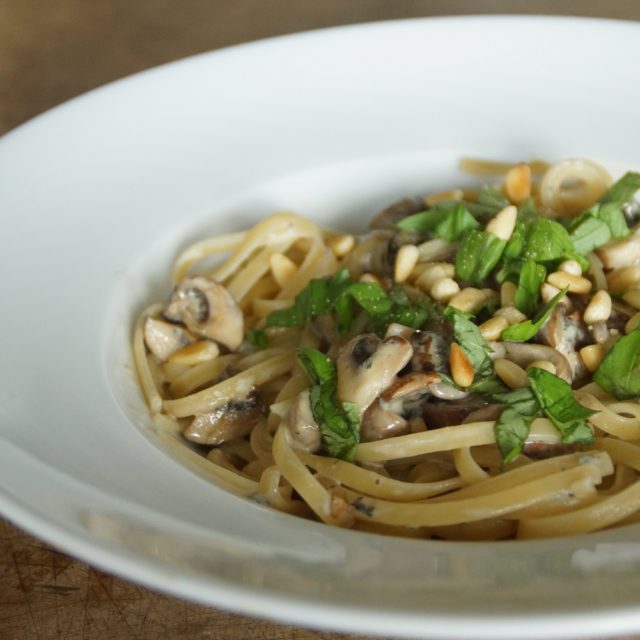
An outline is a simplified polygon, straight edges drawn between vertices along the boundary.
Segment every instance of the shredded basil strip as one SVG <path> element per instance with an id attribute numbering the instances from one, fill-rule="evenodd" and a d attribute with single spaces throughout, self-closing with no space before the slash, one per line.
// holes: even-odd
<path id="1" fill-rule="evenodd" d="M 640 327 L 618 340 L 603 360 L 594 374 L 593 379 L 603 390 L 620 400 L 634 399 L 640 396 Z"/>
<path id="2" fill-rule="evenodd" d="M 396 226 L 402 230 L 423 234 L 431 232 L 434 236 L 450 242 L 457 241 L 466 231 L 480 227 L 480 223 L 474 218 L 463 203 L 453 201 L 448 208 L 438 207 L 411 215 L 398 222 Z"/>
<path id="3" fill-rule="evenodd" d="M 540 285 L 545 282 L 546 274 L 546 270 L 544 266 L 537 263 L 531 259 L 527 259 L 521 269 L 518 284 L 515 295 L 515 306 L 523 313 L 527 316 L 531 316 L 534 312 L 538 304 Z"/>
<path id="4" fill-rule="evenodd" d="M 510 326 L 501 333 L 501 340 L 521 342 L 525 342 L 534 337 L 547 320 L 559 302 L 566 294 L 569 289 L 565 289 L 554 296 L 549 302 L 537 315 L 533 320 L 531 319 Z"/>
<path id="5" fill-rule="evenodd" d="M 330 456 L 350 461 L 354 459 L 360 436 L 359 408 L 354 404 L 345 402 L 340 404 L 337 399 L 337 372 L 335 363 L 325 355 L 314 349 L 303 348 L 298 350 L 298 359 L 312 382 L 309 392 L 311 410 L 314 418 L 320 429 L 323 445 Z"/>
<path id="6" fill-rule="evenodd" d="M 464 235 L 457 250 L 455 267 L 457 276 L 462 280 L 475 284 L 481 284 L 489 275 L 500 259 L 507 243 L 503 240 L 488 232 L 476 229 L 468 232 Z"/>
<path id="7" fill-rule="evenodd" d="M 573 394 L 571 386 L 564 380 L 545 370 L 533 367 L 529 370 L 527 375 L 531 384 L 531 388 L 544 412 L 560 433 L 564 443 L 592 444 L 594 436 L 593 431 L 585 419 L 598 412 L 587 408 L 577 402 Z"/>
<path id="8" fill-rule="evenodd" d="M 524 388 L 505 393 L 493 395 L 494 399 L 504 404 L 504 407 L 494 426 L 494 433 L 497 445 L 503 458 L 503 466 L 512 461 L 520 454 L 529 435 L 531 423 L 539 413 L 540 406 L 531 388 Z"/>
<path id="9" fill-rule="evenodd" d="M 268 336 L 264 331 L 260 330 L 250 330 L 247 334 L 247 339 L 250 344 L 255 347 L 261 349 L 266 347 L 268 343 Z"/>

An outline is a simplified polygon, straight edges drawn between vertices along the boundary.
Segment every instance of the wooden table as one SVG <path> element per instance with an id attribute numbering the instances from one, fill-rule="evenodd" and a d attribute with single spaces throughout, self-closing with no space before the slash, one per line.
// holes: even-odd
<path id="1" fill-rule="evenodd" d="M 69 98 L 119 77 L 191 54 L 268 36 L 329 26 L 376 20 L 448 14 L 526 12 L 536 14 L 570 13 L 640 20 L 639 0 L 571 0 L 561 3 L 550 0 L 365 0 L 70 0 L 0 0 L 0 135 L 33 116 Z M 283 626 L 202 607 L 156 593 L 101 572 L 56 551 L 0 519 L 0 639 L 5 640 L 129 640 L 134 639 L 299 640 L 342 638 L 346 636 Z"/>

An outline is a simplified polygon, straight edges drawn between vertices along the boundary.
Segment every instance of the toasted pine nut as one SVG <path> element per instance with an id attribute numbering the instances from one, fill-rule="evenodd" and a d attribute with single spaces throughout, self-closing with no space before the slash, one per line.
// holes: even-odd
<path id="1" fill-rule="evenodd" d="M 604 356 L 604 349 L 602 344 L 593 344 L 584 347 L 578 351 L 586 367 L 590 372 L 594 372 L 600 364 Z"/>
<path id="2" fill-rule="evenodd" d="M 493 317 L 483 323 L 479 326 L 480 333 L 485 340 L 496 341 L 500 339 L 501 334 L 509 325 L 508 321 L 502 317 Z"/>
<path id="3" fill-rule="evenodd" d="M 506 281 L 502 283 L 500 290 L 500 298 L 502 307 L 515 306 L 515 297 L 517 286 L 512 282 Z"/>
<path id="4" fill-rule="evenodd" d="M 542 300 L 546 303 L 550 302 L 556 295 L 560 293 L 560 289 L 550 284 L 545 282 L 540 287 L 540 293 Z"/>
<path id="5" fill-rule="evenodd" d="M 571 274 L 566 272 L 558 271 L 549 274 L 546 281 L 561 290 L 562 290 L 568 287 L 569 292 L 581 295 L 585 295 L 591 291 L 592 285 L 591 281 L 584 277 Z"/>
<path id="6" fill-rule="evenodd" d="M 454 342 L 451 346 L 449 361 L 452 376 L 457 385 L 464 388 L 469 387 L 473 382 L 475 373 L 471 364 L 467 356 L 460 346 Z"/>
<path id="7" fill-rule="evenodd" d="M 280 287 L 284 287 L 287 281 L 294 275 L 297 270 L 297 265 L 288 257 L 281 253 L 275 253 L 270 256 L 270 266 L 273 277 L 276 282 Z"/>
<path id="8" fill-rule="evenodd" d="M 521 312 L 514 306 L 509 306 L 507 307 L 503 307 L 495 312 L 494 317 L 504 318 L 510 325 L 519 323 L 527 321 L 527 316 Z"/>
<path id="9" fill-rule="evenodd" d="M 502 240 L 507 241 L 510 239 L 515 227 L 517 216 L 517 208 L 512 205 L 506 207 L 496 214 L 488 223 L 485 230 Z"/>
<path id="10" fill-rule="evenodd" d="M 374 274 L 370 273 L 363 273 L 358 280 L 361 282 L 368 282 L 376 284 L 384 288 L 384 284 L 380 278 Z"/>
<path id="11" fill-rule="evenodd" d="M 450 299 L 449 305 L 467 313 L 474 313 L 481 309 L 488 300 L 496 294 L 491 290 L 485 289 L 481 290 L 473 287 L 466 287 Z"/>
<path id="12" fill-rule="evenodd" d="M 509 360 L 501 358 L 494 360 L 494 368 L 496 373 L 509 388 L 516 389 L 529 386 L 529 381 L 526 373 L 520 366 Z"/>
<path id="13" fill-rule="evenodd" d="M 588 325 L 592 325 L 598 322 L 604 322 L 610 317 L 612 309 L 612 302 L 609 293 L 605 290 L 599 290 L 593 297 L 587 306 L 584 311 L 583 318 L 584 322 Z"/>
<path id="14" fill-rule="evenodd" d="M 337 258 L 341 258 L 351 251 L 355 244 L 355 237 L 349 234 L 343 234 L 336 236 L 329 241 L 329 246 Z"/>
<path id="15" fill-rule="evenodd" d="M 509 170 L 506 175 L 505 186 L 505 192 L 510 201 L 517 205 L 525 201 L 531 194 L 531 169 L 527 163 L 520 163 Z"/>
<path id="16" fill-rule="evenodd" d="M 625 333 L 629 333 L 633 331 L 640 326 L 640 312 L 638 312 L 628 320 L 625 326 Z"/>
<path id="17" fill-rule="evenodd" d="M 447 259 L 454 255 L 457 247 L 456 243 L 450 243 L 443 239 L 439 238 L 434 238 L 418 245 L 418 247 L 420 254 L 420 261 L 434 261 Z"/>
<path id="18" fill-rule="evenodd" d="M 404 282 L 411 274 L 419 258 L 419 251 L 416 245 L 408 244 L 400 247 L 396 256 L 394 268 L 394 280 L 397 282 Z"/>
<path id="19" fill-rule="evenodd" d="M 622 292 L 636 283 L 640 282 L 640 266 L 635 265 L 614 270 L 607 275 L 607 287 L 609 291 L 618 292 Z"/>
<path id="20" fill-rule="evenodd" d="M 424 203 L 428 206 L 432 206 L 438 202 L 445 200 L 462 200 L 464 197 L 464 192 L 460 189 L 452 189 L 454 190 L 443 191 L 428 195 L 423 198 Z"/>
<path id="21" fill-rule="evenodd" d="M 640 309 L 640 289 L 631 289 L 623 295 L 623 300 L 628 304 L 636 309 Z"/>
<path id="22" fill-rule="evenodd" d="M 567 273 L 578 276 L 582 276 L 582 269 L 579 263 L 575 260 L 571 259 L 572 260 L 565 260 L 559 265 L 558 270 Z"/>
<path id="23" fill-rule="evenodd" d="M 194 365 L 203 362 L 215 359 L 219 354 L 219 347 L 214 341 L 208 340 L 201 340 L 187 345 L 175 351 L 169 356 L 168 361 L 175 364 Z"/>
<path id="24" fill-rule="evenodd" d="M 532 362 L 527 366 L 527 370 L 534 368 L 538 368 L 543 369 L 555 375 L 556 373 L 556 369 L 555 365 L 551 362 L 547 360 L 537 360 Z"/>
<path id="25" fill-rule="evenodd" d="M 391 323 L 387 328 L 385 335 L 385 338 L 392 336 L 401 336 L 408 339 L 410 335 L 416 331 L 413 328 L 399 323 Z"/>
<path id="26" fill-rule="evenodd" d="M 455 274 L 455 267 L 452 263 L 438 262 L 431 262 L 424 265 L 418 265 L 421 267 L 421 272 L 415 282 L 416 286 L 426 292 L 428 292 L 435 282 L 443 278 L 453 278 Z"/>
<path id="27" fill-rule="evenodd" d="M 445 277 L 435 282 L 429 290 L 431 297 L 440 302 L 447 302 L 461 290 L 457 282 L 451 278 Z"/>

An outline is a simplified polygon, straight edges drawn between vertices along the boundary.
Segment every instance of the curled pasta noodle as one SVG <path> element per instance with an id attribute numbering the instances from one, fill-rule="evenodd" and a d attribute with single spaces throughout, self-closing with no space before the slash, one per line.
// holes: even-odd
<path id="1" fill-rule="evenodd" d="M 492 187 L 441 190 L 396 202 L 373 218 L 371 231 L 360 237 L 327 229 L 293 212 L 275 213 L 247 230 L 199 240 L 182 251 L 174 263 L 168 300 L 145 308 L 133 327 L 132 350 L 141 390 L 151 418 L 149 432 L 166 451 L 200 475 L 239 494 L 283 512 L 328 524 L 377 534 L 450 540 L 496 540 L 574 535 L 640 520 L 640 404 L 632 391 L 640 388 L 628 371 L 621 382 L 632 386 L 619 397 L 600 371 L 609 367 L 620 340 L 634 337 L 640 279 L 636 256 L 637 229 L 606 244 L 560 255 L 539 263 L 516 252 L 544 227 L 566 234 L 558 245 L 576 242 L 570 217 L 588 204 L 592 213 L 612 182 L 606 171 L 591 161 L 504 163 L 465 158 L 461 166 L 472 174 L 505 178 Z M 632 203 L 619 211 L 634 225 L 640 218 Z M 544 220 L 534 232 L 525 231 L 532 220 Z M 465 247 L 479 240 L 485 244 L 465 254 Z M 564 232 L 547 224 L 550 216 Z M 618 297 L 607 292 L 610 281 Z"/>

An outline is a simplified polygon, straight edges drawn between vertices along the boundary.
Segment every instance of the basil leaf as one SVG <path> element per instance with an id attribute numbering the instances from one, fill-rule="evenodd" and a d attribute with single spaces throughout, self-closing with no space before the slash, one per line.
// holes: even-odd
<path id="1" fill-rule="evenodd" d="M 531 388 L 544 412 L 561 434 L 563 443 L 572 443 L 589 444 L 593 442 L 593 431 L 586 419 L 597 412 L 589 409 L 576 401 L 570 385 L 562 379 L 542 369 L 533 367 L 529 370 L 527 374 L 531 384 Z"/>
<path id="2" fill-rule="evenodd" d="M 640 191 L 640 173 L 634 172 L 628 172 L 613 184 L 600 200 L 601 203 L 615 202 L 624 204 L 632 200 L 638 191 Z"/>
<path id="3" fill-rule="evenodd" d="M 505 405 L 494 426 L 494 433 L 497 445 L 503 457 L 503 465 L 512 461 L 521 453 L 529 433 L 531 423 L 540 411 L 540 406 L 531 388 L 524 388 L 506 393 L 494 395 L 494 398 Z"/>
<path id="4" fill-rule="evenodd" d="M 567 294 L 567 288 L 554 296 L 532 321 L 531 319 L 510 326 L 501 333 L 502 340 L 510 341 L 523 342 L 527 341 L 534 337 L 547 320 L 559 302 Z"/>
<path id="5" fill-rule="evenodd" d="M 464 235 L 460 243 L 456 256 L 456 275 L 463 280 L 475 284 L 479 284 L 487 278 L 500 259 L 507 243 L 490 233 L 480 230 L 472 230 Z"/>
<path id="6" fill-rule="evenodd" d="M 571 222 L 568 228 L 576 251 L 580 254 L 586 255 L 612 238 L 626 237 L 630 232 L 622 209 L 623 203 L 617 202 L 608 202 L 595 205 L 581 214 Z"/>
<path id="7" fill-rule="evenodd" d="M 335 364 L 332 360 L 317 350 L 303 348 L 298 351 L 299 362 L 306 372 L 312 383 L 310 390 L 310 405 L 313 416 L 320 429 L 324 446 L 330 456 L 352 461 L 354 458 L 360 435 L 359 409 L 354 403 L 338 403 L 337 398 L 337 373 Z"/>
<path id="8" fill-rule="evenodd" d="M 593 380 L 605 391 L 620 400 L 636 398 L 640 395 L 640 329 L 636 329 L 617 341 L 603 360 L 593 376 Z"/>
<path id="9" fill-rule="evenodd" d="M 546 269 L 541 265 L 530 259 L 527 259 L 521 269 L 518 284 L 515 295 L 515 304 L 518 310 L 528 316 L 532 315 L 538 303 L 540 286 L 545 281 L 546 275 Z"/>
<path id="10" fill-rule="evenodd" d="M 401 230 L 410 231 L 422 234 L 432 232 L 434 236 L 441 238 L 449 242 L 457 241 L 466 231 L 480 227 L 479 223 L 471 214 L 462 202 L 458 202 L 446 209 L 437 207 L 431 210 L 414 214 L 398 222 L 396 226 Z"/>
<path id="11" fill-rule="evenodd" d="M 571 237 L 575 249 L 579 254 L 586 255 L 591 252 L 596 248 L 608 242 L 612 237 L 610 228 L 605 222 L 595 217 L 589 217 L 585 218 L 581 224 L 572 232 Z"/>
<path id="12" fill-rule="evenodd" d="M 525 225 L 524 232 L 522 257 L 531 259 L 537 262 L 546 262 L 561 259 L 569 252 L 574 250 L 573 244 L 568 232 L 560 223 L 546 218 L 538 218 Z"/>
<path id="13" fill-rule="evenodd" d="M 264 331 L 260 330 L 250 330 L 247 334 L 247 339 L 250 344 L 255 347 L 261 349 L 266 347 L 268 343 L 268 336 Z"/>
<path id="14" fill-rule="evenodd" d="M 494 215 L 512 203 L 500 191 L 488 186 L 484 186 L 480 191 L 475 202 L 467 202 L 466 205 L 472 215 L 483 218 Z"/>

